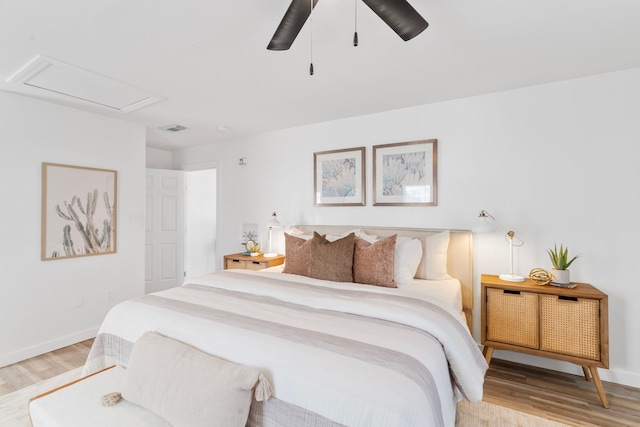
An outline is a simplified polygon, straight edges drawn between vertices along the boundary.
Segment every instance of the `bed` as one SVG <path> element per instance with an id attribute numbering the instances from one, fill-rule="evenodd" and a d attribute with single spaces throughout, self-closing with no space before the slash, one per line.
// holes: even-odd
<path id="1" fill-rule="evenodd" d="M 315 243 L 321 238 L 328 249 L 355 237 L 368 243 L 367 248 L 378 248 L 377 242 L 396 240 L 395 261 L 404 260 L 406 254 L 398 255 L 398 249 L 419 241 L 422 253 L 413 277 L 394 288 L 331 280 L 290 273 L 295 257 L 288 240 L 286 266 L 257 271 L 243 270 L 223 270 L 189 281 L 182 286 L 123 302 L 112 308 L 101 326 L 84 368 L 85 376 L 113 364 L 126 366 L 134 344 L 147 331 L 155 331 L 227 360 L 260 368 L 273 386 L 274 394 L 269 400 L 252 403 L 247 426 L 454 426 L 456 401 L 463 397 L 471 401 L 481 400 L 484 375 L 487 365 L 469 331 L 473 305 L 471 235 L 469 231 L 339 226 L 295 226 L 287 236 Z M 423 278 L 435 262 L 440 269 L 438 280 Z M 394 275 L 401 266 L 393 264 Z"/>

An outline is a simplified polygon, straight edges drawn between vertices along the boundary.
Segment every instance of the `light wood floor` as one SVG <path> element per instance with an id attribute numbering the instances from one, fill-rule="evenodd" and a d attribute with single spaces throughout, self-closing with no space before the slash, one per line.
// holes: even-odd
<path id="1" fill-rule="evenodd" d="M 640 389 L 604 382 L 604 386 L 611 408 L 606 410 L 601 406 L 593 384 L 582 377 L 505 361 L 498 359 L 493 359 L 485 381 L 484 394 L 484 401 L 512 408 L 524 412 L 576 426 L 640 426 Z M 0 369 L 0 396 L 83 365 L 93 341 L 89 340 L 5 367 Z"/>
<path id="2" fill-rule="evenodd" d="M 574 426 L 602 426 L 607 427 L 640 426 L 640 389 L 603 381 L 604 389 L 611 407 L 607 409 L 602 407 L 593 383 L 583 377 L 506 361 L 493 358 L 485 380 L 484 391 L 484 401 L 500 405 Z"/>
<path id="3" fill-rule="evenodd" d="M 27 386 L 58 375 L 84 365 L 94 339 L 85 341 L 4 367 L 0 369 L 0 397 Z"/>

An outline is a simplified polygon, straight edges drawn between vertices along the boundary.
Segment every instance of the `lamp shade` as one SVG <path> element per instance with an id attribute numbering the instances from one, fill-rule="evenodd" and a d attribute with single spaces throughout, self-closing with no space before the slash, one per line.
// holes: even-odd
<path id="1" fill-rule="evenodd" d="M 476 222 L 473 226 L 472 231 L 475 233 L 485 233 L 494 232 L 496 227 L 495 218 L 491 214 L 484 210 L 481 210 L 479 214 Z"/>
<path id="2" fill-rule="evenodd" d="M 282 226 L 278 219 L 277 218 L 276 212 L 273 212 L 271 217 L 270 219 L 267 223 L 267 227 L 270 228 L 281 228 Z"/>

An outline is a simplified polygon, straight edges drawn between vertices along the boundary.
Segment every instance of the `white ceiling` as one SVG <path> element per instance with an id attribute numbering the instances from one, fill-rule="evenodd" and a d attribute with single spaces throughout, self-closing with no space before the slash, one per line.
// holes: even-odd
<path id="1" fill-rule="evenodd" d="M 308 21 L 289 51 L 271 52 L 265 49 L 291 0 L 99 0 L 0 0 L 0 89 L 14 91 L 20 86 L 5 81 L 40 54 L 114 79 L 166 99 L 128 114 L 61 100 L 57 102 L 147 126 L 147 146 L 172 150 L 232 139 L 246 135 L 532 85 L 619 70 L 640 67 L 640 0 L 408 0 L 431 26 L 411 41 L 404 42 L 361 2 L 358 6 L 359 47 L 353 48 L 354 4 L 352 0 L 320 0 L 313 15 L 313 57 L 315 75 L 309 76 L 310 40 Z M 173 123 L 187 126 L 188 130 L 173 134 L 156 129 Z"/>

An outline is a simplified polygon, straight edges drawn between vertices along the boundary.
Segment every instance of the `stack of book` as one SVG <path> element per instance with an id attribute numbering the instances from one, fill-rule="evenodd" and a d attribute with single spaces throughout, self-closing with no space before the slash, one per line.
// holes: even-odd
<path id="1" fill-rule="evenodd" d="M 574 288 L 577 286 L 576 283 L 570 282 L 572 283 L 562 283 L 550 282 L 549 285 L 564 288 Z"/>

